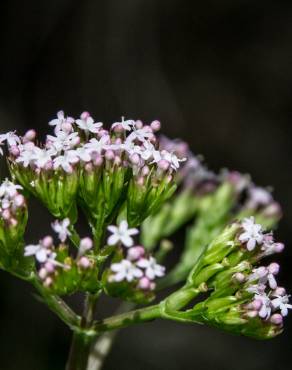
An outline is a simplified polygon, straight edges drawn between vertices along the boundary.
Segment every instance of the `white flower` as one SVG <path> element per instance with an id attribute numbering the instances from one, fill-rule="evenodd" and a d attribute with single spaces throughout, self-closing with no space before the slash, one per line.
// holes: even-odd
<path id="1" fill-rule="evenodd" d="M 258 224 L 255 224 L 254 217 L 250 217 L 243 220 L 242 225 L 243 230 L 244 228 L 244 232 L 239 236 L 239 240 L 243 243 L 247 243 L 247 246 L 246 244 L 248 250 L 251 251 L 256 247 L 256 244 L 260 244 L 264 241 L 263 240 L 262 226 Z"/>
<path id="2" fill-rule="evenodd" d="M 69 117 L 65 118 L 64 113 L 64 111 L 60 110 L 62 111 L 57 112 L 57 118 L 50 121 L 49 124 L 51 126 L 55 126 L 55 132 L 56 134 L 60 131 L 62 130 L 62 125 L 67 122 L 71 124 L 74 123 L 74 119 L 71 117 Z"/>
<path id="3" fill-rule="evenodd" d="M 131 131 L 135 125 L 135 121 L 133 120 L 126 120 L 125 122 L 124 117 L 122 117 L 122 121 L 120 122 L 116 122 L 112 124 L 111 128 L 113 129 L 117 126 L 121 126 L 125 131 Z"/>
<path id="4" fill-rule="evenodd" d="M 43 245 L 39 244 L 37 245 L 29 245 L 25 247 L 25 251 L 24 256 L 29 257 L 27 256 L 32 256 L 34 255 L 38 262 L 43 263 L 47 262 L 49 260 L 54 259 L 55 255 L 50 249 L 44 247 Z"/>
<path id="5" fill-rule="evenodd" d="M 70 173 L 72 172 L 72 164 L 75 164 L 79 162 L 79 156 L 78 156 L 76 151 L 75 150 L 72 150 L 65 152 L 64 155 L 61 155 L 55 158 L 53 162 L 54 166 L 54 169 L 57 169 L 61 167 L 65 172 Z"/>
<path id="6" fill-rule="evenodd" d="M 157 277 L 161 277 L 165 275 L 165 267 L 158 264 L 157 265 L 156 259 L 151 256 L 150 255 L 149 259 L 144 258 L 140 259 L 137 263 L 137 266 L 143 269 L 145 269 L 145 274 L 148 279 L 153 280 Z"/>
<path id="7" fill-rule="evenodd" d="M 147 161 L 150 159 L 152 159 L 154 154 L 156 151 L 156 150 L 153 144 L 152 145 L 149 141 L 145 141 L 141 147 L 138 148 L 140 148 L 140 152 L 138 153 L 142 158 L 143 159 Z"/>
<path id="8" fill-rule="evenodd" d="M 134 131 L 127 137 L 126 141 L 130 141 L 129 142 L 137 140 L 141 142 L 143 142 L 147 139 L 151 138 L 153 135 L 152 131 L 147 127 L 143 127 L 140 129 L 135 129 L 135 127 L 133 127 Z"/>
<path id="9" fill-rule="evenodd" d="M 52 156 L 51 151 L 45 150 L 47 149 L 43 149 L 36 147 L 35 147 L 33 156 L 35 165 L 40 168 L 44 168 L 48 162 L 49 162 L 52 160 Z"/>
<path id="10" fill-rule="evenodd" d="M 34 143 L 30 142 L 29 142 L 22 145 L 19 145 L 18 148 L 20 150 L 20 154 L 16 159 L 16 163 L 20 163 L 26 168 L 35 161 L 35 147 Z"/>
<path id="11" fill-rule="evenodd" d="M 112 280 L 116 282 L 120 282 L 124 280 L 128 280 L 126 281 L 131 282 L 135 279 L 139 279 L 143 276 L 143 272 L 138 268 L 133 263 L 128 260 L 125 259 L 121 261 L 122 262 L 112 264 L 110 268 L 116 274 L 111 277 L 111 281 Z"/>
<path id="12" fill-rule="evenodd" d="M 100 122 L 95 123 L 92 117 L 88 115 L 81 115 L 81 119 L 77 119 L 76 122 L 77 126 L 81 129 L 88 133 L 89 132 L 94 133 L 98 133 L 103 124 Z"/>
<path id="13" fill-rule="evenodd" d="M 70 133 L 70 134 L 63 131 L 56 132 L 56 136 L 48 135 L 47 136 L 47 145 L 50 149 L 55 150 L 56 154 L 61 152 L 62 151 L 66 151 L 72 149 L 75 145 L 76 147 L 76 141 L 78 138 L 78 133 L 76 132 Z"/>
<path id="14" fill-rule="evenodd" d="M 109 149 L 110 139 L 109 135 L 104 135 L 98 140 L 94 138 L 89 141 L 89 143 L 85 144 L 84 147 L 85 149 L 89 150 L 90 153 L 96 153 L 101 154 L 102 151 L 108 149 Z"/>
<path id="15" fill-rule="evenodd" d="M 16 146 L 21 143 L 20 137 L 16 135 L 14 131 L 13 133 L 12 131 L 5 134 L 1 134 L 0 137 L 0 144 L 1 144 L 6 141 L 9 146 Z"/>
<path id="16" fill-rule="evenodd" d="M 259 295 L 256 294 L 254 297 L 255 300 L 257 300 L 261 301 L 262 305 L 259 311 L 259 317 L 264 318 L 262 319 L 267 319 L 270 317 L 272 309 L 272 306 L 270 298 L 264 293 Z"/>
<path id="17" fill-rule="evenodd" d="M 262 285 L 266 285 L 267 282 L 272 290 L 277 288 L 277 282 L 274 275 L 276 274 L 269 271 L 269 268 L 267 268 L 262 266 L 258 268 L 252 270 L 252 274 L 248 277 L 248 280 L 249 282 L 258 281 L 258 284 Z"/>
<path id="18" fill-rule="evenodd" d="M 86 147 L 80 147 L 76 149 L 76 154 L 80 159 L 81 160 L 84 162 L 88 162 L 92 159 L 91 157 L 90 150 L 85 148 Z"/>
<path id="19" fill-rule="evenodd" d="M 262 284 L 253 284 L 255 285 L 251 285 L 246 288 L 246 291 L 250 293 L 254 293 L 255 294 L 260 295 L 264 293 L 266 289 L 266 285 Z"/>
<path id="20" fill-rule="evenodd" d="M 61 221 L 56 220 L 53 224 L 52 222 L 52 229 L 57 233 L 60 240 L 60 241 L 64 243 L 66 241 L 67 237 L 71 235 L 71 232 L 69 231 L 70 221 L 67 217 L 66 219 L 65 219 Z"/>
<path id="21" fill-rule="evenodd" d="M 171 153 L 165 150 L 160 151 L 156 150 L 153 153 L 153 157 L 154 159 L 152 163 L 157 163 L 162 160 L 168 161 L 170 165 L 173 170 L 175 170 L 179 169 L 180 165 L 180 162 L 182 162 L 186 161 L 186 158 L 179 159 L 174 153 Z"/>
<path id="22" fill-rule="evenodd" d="M 118 227 L 113 225 L 109 226 L 108 225 L 108 229 L 112 234 L 108 239 L 107 241 L 108 245 L 115 245 L 121 242 L 124 246 L 129 247 L 133 246 L 134 242 L 132 237 L 131 236 L 139 233 L 138 229 L 134 228 L 128 229 L 128 225 L 127 221 L 123 220 Z"/>
<path id="23" fill-rule="evenodd" d="M 0 186 L 0 198 L 7 197 L 5 198 L 12 198 L 17 194 L 18 190 L 24 189 L 22 187 L 22 186 L 14 184 L 13 182 L 9 181 L 9 179 L 5 179 L 5 180 Z"/>
<path id="24" fill-rule="evenodd" d="M 277 298 L 273 299 L 272 302 L 272 307 L 275 309 L 280 309 L 282 317 L 283 316 L 287 316 L 288 314 L 288 309 L 292 309 L 292 305 L 290 304 L 289 303 L 289 296 L 287 295 L 283 295 L 285 296 L 277 296 Z"/>

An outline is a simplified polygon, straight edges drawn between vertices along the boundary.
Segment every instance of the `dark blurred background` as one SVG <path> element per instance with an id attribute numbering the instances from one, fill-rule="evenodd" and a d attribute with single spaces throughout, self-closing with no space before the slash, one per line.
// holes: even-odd
<path id="1" fill-rule="evenodd" d="M 273 185 L 275 198 L 283 205 L 285 215 L 277 234 L 279 239 L 286 242 L 287 248 L 282 259 L 281 282 L 292 292 L 291 256 L 292 240 L 292 144 L 292 2 L 288 1 L 223 0 L 219 1 L 171 0 L 66 0 L 34 1 L 0 0 L 0 119 L 1 133 L 15 128 L 21 133 L 33 126 L 43 135 L 47 129 L 47 123 L 60 108 L 76 118 L 84 109 L 90 111 L 95 118 L 107 123 L 117 120 L 122 116 L 145 120 L 159 119 L 163 124 L 163 132 L 172 137 L 179 137 L 188 140 L 194 153 L 203 153 L 211 169 L 217 170 L 223 166 L 251 173 L 257 185 Z M 104 370 L 178 370 L 182 369 L 251 370 L 290 370 L 292 343 L 292 319 L 287 318 L 285 333 L 272 341 L 262 342 L 228 335 L 206 327 L 181 325 L 170 322 L 157 322 L 124 330 L 120 335 Z M 64 368 L 71 334 L 59 320 L 33 298 L 31 288 L 2 272 L 0 276 L 0 370 L 60 370 Z M 33 204 L 29 236 L 30 241 L 36 240 L 49 230 L 50 216 L 41 208 Z M 111 303 L 105 302 L 99 308 L 99 315 L 103 315 Z"/>

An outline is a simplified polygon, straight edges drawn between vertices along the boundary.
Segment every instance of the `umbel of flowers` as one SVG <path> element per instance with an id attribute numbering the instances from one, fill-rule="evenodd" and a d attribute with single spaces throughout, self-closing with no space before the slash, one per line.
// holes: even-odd
<path id="1" fill-rule="evenodd" d="M 283 251 L 284 245 L 275 241 L 273 231 L 282 215 L 280 205 L 274 200 L 270 190 L 256 186 L 249 176 L 233 171 L 223 170 L 218 175 L 207 168 L 201 156 L 195 156 L 184 142 L 156 135 L 160 128 L 159 120 L 146 125 L 139 121 L 122 119 L 106 129 L 101 122 L 96 122 L 88 112 L 83 112 L 79 119 L 68 117 L 61 110 L 49 124 L 55 130 L 41 143 L 33 129 L 20 136 L 13 132 L 0 135 L 0 154 L 6 155 L 12 180 L 6 179 L 0 186 L 0 267 L 34 285 L 45 304 L 63 320 L 74 332 L 72 348 L 66 370 L 86 370 L 89 362 L 91 370 L 101 369 L 89 361 L 103 345 L 103 336 L 108 331 L 159 318 L 185 322 L 207 324 L 235 334 L 240 334 L 262 339 L 272 338 L 282 332 L 284 318 L 292 307 L 285 289 L 277 284 L 280 266 L 274 261 L 261 266 L 263 258 Z M 53 231 L 34 244 L 25 243 L 29 199 L 32 195 L 40 200 L 54 218 L 51 226 Z M 95 319 L 95 306 L 102 293 L 143 307 L 100 320 Z M 185 225 L 189 225 L 186 230 L 185 244 L 177 264 L 169 271 L 161 264 L 173 247 L 170 237 Z M 81 315 L 73 311 L 61 297 L 79 292 L 85 293 L 84 311 Z M 80 215 L 79 209 L 84 213 L 92 235 L 81 238 L 76 229 L 76 223 Z M 144 307 L 155 299 L 157 291 L 174 286 L 176 290 L 157 303 Z M 177 289 L 177 283 L 184 283 Z"/>
<path id="2" fill-rule="evenodd" d="M 142 121 L 124 120 L 112 124 L 110 130 L 104 129 L 102 123 L 94 121 L 88 112 L 84 112 L 79 119 L 75 120 L 70 117 L 65 117 L 62 111 L 49 124 L 54 127 L 55 135 L 47 135 L 45 143 L 39 144 L 36 140 L 36 133 L 32 130 L 28 131 L 23 137 L 19 137 L 13 132 L 0 136 L 0 143 L 6 141 L 8 148 L 8 160 L 12 176 L 17 181 L 33 195 L 39 198 L 56 218 L 63 218 L 69 217 L 74 224 L 77 216 L 76 205 L 80 205 L 87 217 L 93 230 L 96 243 L 100 242 L 105 226 L 110 224 L 122 210 L 131 226 L 139 226 L 146 217 L 156 212 L 164 201 L 172 195 L 176 188 L 173 176 L 179 165 L 186 158 L 178 158 L 174 153 L 159 149 L 158 142 L 155 132 L 160 129 L 160 122 L 154 121 L 149 125 L 143 125 Z"/>

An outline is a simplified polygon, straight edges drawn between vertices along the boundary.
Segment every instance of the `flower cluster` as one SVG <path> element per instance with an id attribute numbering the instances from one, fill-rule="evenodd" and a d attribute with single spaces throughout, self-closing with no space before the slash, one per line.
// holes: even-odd
<path id="1" fill-rule="evenodd" d="M 98 272 L 96 262 L 91 252 L 93 247 L 93 241 L 88 237 L 81 239 L 76 257 L 69 256 L 69 248 L 65 243 L 71 234 L 69 228 L 70 222 L 67 218 L 61 221 L 57 220 L 52 224 L 52 228 L 57 234 L 59 240 L 58 247 L 55 246 L 53 237 L 49 235 L 40 240 L 37 245 L 27 245 L 24 250 L 24 256 L 29 257 L 34 256 L 38 267 L 38 276 L 46 288 L 51 289 L 54 293 L 63 294 L 70 294 L 76 291 L 77 289 L 95 291 L 99 288 L 97 277 Z"/>
<path id="2" fill-rule="evenodd" d="M 186 159 L 177 156 L 174 152 L 159 148 L 158 138 L 155 134 L 160 128 L 160 122 L 154 121 L 149 125 L 144 125 L 141 121 L 127 120 L 122 120 L 111 125 L 110 129 L 106 130 L 101 122 L 95 122 L 88 112 L 83 112 L 78 120 L 65 116 L 64 111 L 57 112 L 57 118 L 50 121 L 49 125 L 54 127 L 54 135 L 47 135 L 45 144 L 37 144 L 35 130 L 30 130 L 22 137 L 17 136 L 13 131 L 0 136 L 0 145 L 7 143 L 9 167 L 13 177 L 26 189 L 39 198 L 56 218 L 62 219 L 69 217 L 71 221 L 75 223 L 76 207 L 77 203 L 82 208 L 95 232 L 96 239 L 101 238 L 101 230 L 122 208 L 127 210 L 127 221 L 133 226 L 138 226 L 147 217 L 158 210 L 162 203 L 172 195 L 176 188 L 174 174 Z"/>
<path id="3" fill-rule="evenodd" d="M 19 224 L 19 219 L 23 217 L 23 213 L 26 207 L 26 203 L 25 199 L 23 195 L 19 193 L 19 190 L 22 190 L 22 186 L 16 185 L 7 179 L 0 185 L 0 217 L 4 225 L 15 227 Z"/>
<path id="4" fill-rule="evenodd" d="M 108 239 L 108 245 L 122 245 L 127 248 L 127 252 L 126 257 L 116 262 L 111 264 L 110 268 L 111 272 L 109 276 L 109 282 L 113 282 L 118 283 L 124 281 L 131 283 L 134 282 L 136 288 L 147 291 L 148 290 L 154 290 L 156 286 L 154 280 L 165 275 L 165 268 L 157 263 L 155 258 L 146 254 L 144 247 L 139 245 L 135 246 L 132 236 L 138 234 L 138 230 L 134 228 L 129 230 L 127 221 L 123 220 L 118 227 L 116 226 L 109 226 L 108 229 L 111 233 Z"/>

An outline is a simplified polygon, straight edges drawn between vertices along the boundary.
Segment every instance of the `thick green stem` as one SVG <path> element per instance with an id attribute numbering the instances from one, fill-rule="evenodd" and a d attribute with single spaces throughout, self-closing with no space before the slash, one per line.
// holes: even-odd
<path id="1" fill-rule="evenodd" d="M 90 351 L 91 344 L 93 338 L 82 333 L 80 333 L 74 332 L 70 352 L 68 360 L 66 367 L 66 370 L 86 370 L 87 368 L 88 359 Z"/>
<path id="2" fill-rule="evenodd" d="M 84 310 L 81 321 L 80 328 L 74 331 L 70 352 L 66 368 L 66 370 L 86 370 L 88 362 L 90 351 L 94 336 L 88 334 L 88 331 L 90 331 L 94 318 L 94 314 L 97 300 L 100 294 L 93 295 L 88 293 L 85 300 Z"/>

